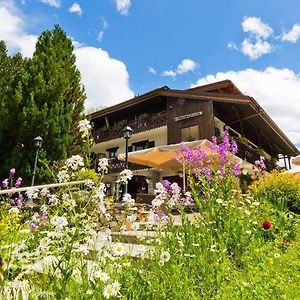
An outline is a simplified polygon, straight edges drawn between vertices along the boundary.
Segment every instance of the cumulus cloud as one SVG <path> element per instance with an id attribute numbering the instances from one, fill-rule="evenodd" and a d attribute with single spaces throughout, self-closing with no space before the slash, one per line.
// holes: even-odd
<path id="1" fill-rule="evenodd" d="M 129 0 L 115 0 L 116 8 L 118 12 L 122 15 L 126 16 L 128 15 L 131 4 L 131 1 Z"/>
<path id="2" fill-rule="evenodd" d="M 242 27 L 244 32 L 248 32 L 253 35 L 257 38 L 267 39 L 273 32 L 273 30 L 268 24 L 263 22 L 260 18 L 256 17 L 244 17 L 244 19 L 242 23 Z"/>
<path id="3" fill-rule="evenodd" d="M 291 42 L 292 43 L 296 43 L 298 40 L 300 36 L 300 25 L 298 24 L 294 24 L 292 28 L 289 32 L 285 33 L 282 34 L 281 39 L 283 41 Z"/>
<path id="4" fill-rule="evenodd" d="M 177 73 L 171 70 L 165 70 L 167 71 L 163 71 L 161 75 L 161 76 L 168 77 L 176 77 L 177 74 L 175 74 Z"/>
<path id="5" fill-rule="evenodd" d="M 244 55 L 249 57 L 251 60 L 255 60 L 263 55 L 271 52 L 273 48 L 272 47 L 267 41 L 264 41 L 260 39 L 253 43 L 250 39 L 246 38 L 242 43 L 241 49 L 240 50 Z"/>
<path id="6" fill-rule="evenodd" d="M 29 57 L 33 54 L 35 47 L 37 36 L 28 34 L 26 32 L 26 23 L 23 18 L 22 14 L 15 6 L 13 1 L 0 1 L 0 24 L 1 22 L 0 31 L 0 40 L 4 40 L 6 43 L 8 48 L 11 52 L 15 52 L 19 51 L 23 55 Z"/>
<path id="7" fill-rule="evenodd" d="M 50 6 L 58 8 L 62 5 L 61 4 L 60 0 L 40 0 L 41 2 Z"/>
<path id="8" fill-rule="evenodd" d="M 126 99 L 132 98 L 134 94 L 129 86 L 129 76 L 125 64 L 121 61 L 111 58 L 107 52 L 101 49 L 86 46 L 78 42 L 73 39 L 72 41 L 75 48 L 76 62 L 77 66 L 81 73 L 82 77 L 82 82 L 85 86 L 87 97 L 87 103 L 86 108 L 91 107 L 108 106 Z M 28 34 L 25 27 L 26 19 L 16 8 L 13 1 L 6 0 L 0 1 L 0 39 L 5 41 L 10 52 L 14 53 L 20 51 L 24 56 L 31 57 L 34 52 L 37 36 Z"/>
<path id="9" fill-rule="evenodd" d="M 196 69 L 197 65 L 193 60 L 189 59 L 183 59 L 179 65 L 177 67 L 177 74 L 183 74 L 188 72 L 193 71 Z"/>
<path id="10" fill-rule="evenodd" d="M 260 18 L 252 16 L 254 17 L 245 17 L 241 25 L 244 32 L 249 33 L 250 36 L 244 39 L 239 48 L 234 42 L 230 42 L 227 44 L 227 48 L 239 51 L 246 56 L 248 56 L 251 60 L 255 60 L 262 56 L 262 55 L 270 53 L 275 48 L 266 40 L 273 34 L 273 30 L 268 24 L 263 22 Z"/>
<path id="11" fill-rule="evenodd" d="M 100 48 L 88 47 L 83 47 L 75 50 L 76 59 L 76 63 L 82 75 L 82 82 L 86 88 L 87 98 L 86 108 L 92 107 L 107 106 L 115 104 L 124 100 L 132 98 L 134 94 L 129 86 L 129 76 L 125 64 L 121 61 L 110 57 L 108 53 Z"/>
<path id="12" fill-rule="evenodd" d="M 194 86 L 206 84 L 222 80 L 229 79 L 244 93 L 255 98 L 272 118 L 276 123 L 287 135 L 294 143 L 300 146 L 300 107 L 299 103 L 300 87 L 300 75 L 291 70 L 286 68 L 280 69 L 269 67 L 264 70 L 247 69 L 239 71 L 218 72 L 217 74 L 200 78 Z"/>
<path id="13" fill-rule="evenodd" d="M 77 2 L 74 2 L 71 7 L 70 7 L 68 11 L 71 13 L 75 13 L 79 15 L 80 16 L 82 16 L 83 12 L 80 6 Z"/>
<path id="14" fill-rule="evenodd" d="M 179 74 L 183 74 L 189 72 L 193 72 L 197 67 L 198 66 L 197 63 L 190 59 L 183 59 L 177 67 L 175 71 L 171 70 L 167 70 L 163 72 L 162 72 L 161 76 L 174 77 Z"/>

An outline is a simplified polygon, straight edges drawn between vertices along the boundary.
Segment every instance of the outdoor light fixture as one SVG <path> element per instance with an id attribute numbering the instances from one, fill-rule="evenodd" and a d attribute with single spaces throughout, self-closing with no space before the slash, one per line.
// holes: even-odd
<path id="1" fill-rule="evenodd" d="M 31 186 L 34 186 L 36 171 L 37 164 L 39 152 L 40 148 L 41 149 L 43 141 L 42 137 L 38 136 L 35 139 L 34 137 L 34 142 L 36 149 L 35 159 L 34 164 L 32 176 L 32 179 Z M 33 201 L 31 197 L 30 196 L 26 204 L 33 204 Z"/>
<path id="2" fill-rule="evenodd" d="M 125 169 L 128 169 L 128 141 L 132 135 L 133 133 L 133 131 L 131 127 L 127 126 L 124 129 L 123 127 L 122 133 L 123 137 L 126 141 L 125 152 Z M 125 194 L 127 193 L 128 189 L 128 183 L 126 183 L 125 186 Z"/>

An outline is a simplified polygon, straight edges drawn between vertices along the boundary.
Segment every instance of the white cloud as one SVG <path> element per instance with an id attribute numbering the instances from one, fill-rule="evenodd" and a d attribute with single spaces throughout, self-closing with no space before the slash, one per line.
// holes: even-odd
<path id="1" fill-rule="evenodd" d="M 118 12 L 122 15 L 128 16 L 126 15 L 128 15 L 131 4 L 131 1 L 129 0 L 115 0 L 116 7 Z"/>
<path id="2" fill-rule="evenodd" d="M 239 50 L 239 49 L 235 43 L 233 42 L 229 42 L 227 45 L 228 48 L 230 49 Z"/>
<path id="3" fill-rule="evenodd" d="M 194 71 L 196 69 L 197 65 L 193 60 L 189 59 L 183 59 L 179 65 L 177 67 L 177 74 L 183 74 L 185 73 Z"/>
<path id="4" fill-rule="evenodd" d="M 259 39 L 254 43 L 249 39 L 246 38 L 242 43 L 241 49 L 240 50 L 244 55 L 249 57 L 252 61 L 253 60 L 257 59 L 263 55 L 271 52 L 272 50 L 272 46 L 266 41 Z"/>
<path id="5" fill-rule="evenodd" d="M 163 71 L 161 75 L 161 76 L 168 77 L 176 77 L 177 74 L 175 74 L 177 73 L 171 70 L 165 70 L 167 71 Z"/>
<path id="6" fill-rule="evenodd" d="M 281 37 L 282 42 L 283 41 L 287 41 L 292 43 L 296 43 L 298 40 L 300 36 L 300 25 L 298 24 L 294 24 L 291 30 L 287 33 L 283 33 Z"/>
<path id="7" fill-rule="evenodd" d="M 286 68 L 282 69 L 278 69 L 271 67 L 269 67 L 261 71 L 252 69 L 248 69 L 237 71 L 220 72 L 214 75 L 209 75 L 203 78 L 200 78 L 194 86 L 206 84 L 222 80 L 229 79 L 244 93 L 255 98 L 272 118 L 276 123 L 296 145 L 300 143 L 300 107 L 299 103 L 300 87 L 300 75 L 291 70 Z"/>
<path id="8" fill-rule="evenodd" d="M 267 39 L 273 32 L 273 29 L 266 23 L 262 22 L 260 18 L 254 17 L 244 17 L 244 19 L 242 23 L 242 27 L 244 32 L 248 32 L 253 35 L 257 38 Z"/>
<path id="9" fill-rule="evenodd" d="M 80 16 L 82 16 L 83 12 L 80 6 L 77 2 L 74 2 L 71 7 L 70 7 L 68 11 L 71 13 L 75 13 L 79 15 Z"/>
<path id="10" fill-rule="evenodd" d="M 15 52 L 19 51 L 23 55 L 29 57 L 33 54 L 35 47 L 37 36 L 28 34 L 26 32 L 26 23 L 21 13 L 15 6 L 13 1 L 0 1 L 0 40 L 4 40 L 10 52 Z"/>
<path id="11" fill-rule="evenodd" d="M 188 72 L 192 72 L 197 68 L 198 64 L 192 60 L 190 59 L 183 59 L 178 66 L 177 65 L 176 71 L 171 70 L 167 70 L 163 72 L 162 72 L 161 76 L 174 77 L 179 74 L 183 74 Z"/>
<path id="12" fill-rule="evenodd" d="M 41 2 L 50 6 L 54 7 L 59 8 L 61 4 L 60 0 L 40 0 Z"/>
<path id="13" fill-rule="evenodd" d="M 156 74 L 158 72 L 152 67 L 148 67 L 148 72 L 152 74 Z"/>
<path id="14" fill-rule="evenodd" d="M 260 18 L 256 17 L 244 17 L 242 24 L 243 31 L 250 34 L 250 36 L 244 39 L 240 47 L 240 49 L 234 42 L 230 42 L 227 44 L 227 48 L 239 51 L 246 56 L 248 56 L 251 60 L 255 60 L 262 56 L 262 55 L 270 53 L 275 48 L 270 43 L 266 41 L 273 33 L 273 29 L 267 24 L 263 22 Z"/>
<path id="15" fill-rule="evenodd" d="M 97 40 L 100 42 L 102 42 L 104 35 L 104 31 L 102 30 L 98 33 Z"/>
<path id="16" fill-rule="evenodd" d="M 102 30 L 100 30 L 97 36 L 97 40 L 100 42 L 102 42 L 104 37 L 105 31 L 109 28 L 109 24 L 107 22 L 103 17 L 101 17 L 102 23 Z"/>
<path id="17" fill-rule="evenodd" d="M 76 63 L 81 73 L 82 78 L 82 82 L 86 88 L 87 98 L 86 108 L 104 106 L 109 106 L 130 98 L 134 97 L 134 94 L 129 86 L 129 76 L 125 64 L 121 61 L 111 58 L 107 52 L 99 48 L 89 47 L 83 47 L 75 50 L 76 59 Z"/>
<path id="18" fill-rule="evenodd" d="M 109 28 L 109 24 L 108 23 L 104 18 L 105 17 L 101 17 L 102 23 L 102 29 L 105 30 Z"/>
<path id="19" fill-rule="evenodd" d="M 82 77 L 82 82 L 85 86 L 86 92 L 88 98 L 86 107 L 92 106 L 95 107 L 102 105 L 108 106 L 126 99 L 132 98 L 134 94 L 129 86 L 129 76 L 124 63 L 116 59 L 111 58 L 107 52 L 101 49 L 86 46 L 72 39 L 73 44 L 75 48 L 76 62 L 77 66 L 81 73 Z M 28 34 L 25 27 L 26 19 L 16 8 L 13 1 L 8 0 L 0 1 L 0 39 L 5 41 L 10 52 L 13 53 L 19 51 L 26 56 L 31 57 L 34 52 L 37 36 Z"/>

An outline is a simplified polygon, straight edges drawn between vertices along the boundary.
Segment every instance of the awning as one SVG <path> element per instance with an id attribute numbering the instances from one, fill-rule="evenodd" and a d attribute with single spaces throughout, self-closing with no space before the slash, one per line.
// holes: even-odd
<path id="1" fill-rule="evenodd" d="M 175 159 L 178 155 L 178 151 L 181 150 L 181 143 L 178 144 L 174 144 L 162 146 L 159 146 L 147 149 L 131 152 L 128 153 L 128 161 L 132 163 L 143 165 L 154 168 L 167 171 L 178 171 L 182 169 L 182 164 Z M 210 147 L 211 142 L 205 139 L 191 142 L 185 142 L 185 145 L 191 149 L 196 149 L 200 146 L 208 154 L 214 155 L 214 154 Z M 232 154 L 230 159 L 236 163 L 241 163 L 244 161 L 242 159 Z M 118 159 L 124 161 L 125 159 L 125 154 L 123 153 L 118 155 Z"/>

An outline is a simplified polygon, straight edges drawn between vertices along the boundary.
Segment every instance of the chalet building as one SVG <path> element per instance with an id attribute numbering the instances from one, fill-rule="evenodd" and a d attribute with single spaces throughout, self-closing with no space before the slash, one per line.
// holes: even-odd
<path id="1" fill-rule="evenodd" d="M 107 179 L 110 187 L 114 193 L 114 184 L 120 171 L 124 169 L 125 163 L 117 159 L 118 155 L 125 152 L 125 141 L 122 135 L 122 129 L 128 124 L 133 130 L 133 134 L 129 141 L 129 152 L 160 146 L 180 143 L 182 141 L 189 141 L 205 139 L 211 140 L 213 135 L 220 136 L 224 130 L 228 130 L 229 134 L 238 141 L 239 151 L 237 155 L 248 162 L 253 163 L 262 155 L 266 157 L 268 171 L 276 167 L 275 161 L 282 158 L 286 168 L 290 168 L 290 157 L 299 155 L 299 151 L 256 101 L 253 97 L 244 95 L 230 80 L 227 80 L 184 90 L 175 90 L 165 86 L 110 107 L 104 109 L 91 114 L 91 120 L 94 126 L 94 135 L 95 143 L 93 151 L 100 156 L 108 157 L 110 163 L 109 172 Z M 151 168 L 129 163 L 129 168 L 134 171 L 134 177 L 128 187 L 128 191 L 138 198 L 152 193 L 156 182 L 166 178 L 179 181 L 178 172 L 171 174 L 157 168 Z"/>

